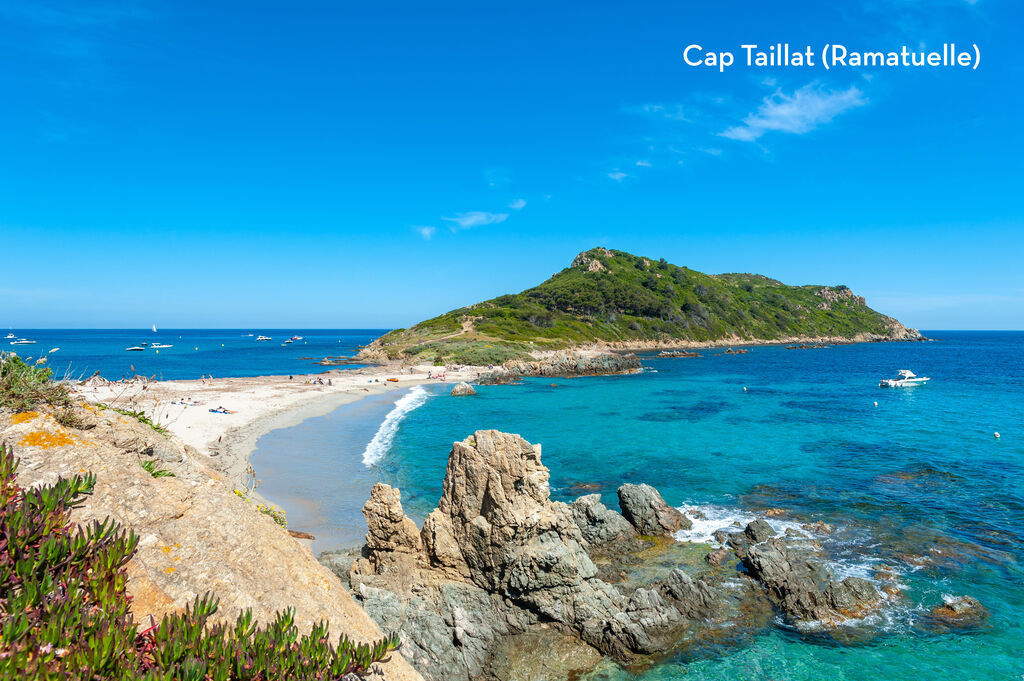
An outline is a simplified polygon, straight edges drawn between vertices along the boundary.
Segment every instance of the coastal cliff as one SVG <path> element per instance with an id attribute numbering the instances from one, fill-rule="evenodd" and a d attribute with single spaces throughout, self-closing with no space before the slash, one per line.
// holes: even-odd
<path id="1" fill-rule="evenodd" d="M 362 361 L 384 362 L 390 360 L 484 365 L 535 360 L 540 352 L 562 349 L 637 349 L 770 343 L 902 341 L 924 339 L 918 331 L 868 307 L 865 299 L 844 286 L 790 286 L 764 276 L 753 274 L 707 274 L 659 260 L 596 247 L 577 255 L 569 266 L 534 288 L 460 308 L 405 329 L 394 330 L 364 348 L 359 356 Z"/>
<path id="2" fill-rule="evenodd" d="M 317 562 L 310 550 L 249 501 L 235 493 L 233 486 L 221 475 L 202 465 L 192 450 L 134 417 L 76 402 L 58 416 L 46 409 L 24 412 L 0 411 L 0 441 L 9 443 L 20 460 L 17 483 L 26 488 L 48 484 L 90 471 L 97 475 L 94 491 L 73 511 L 72 520 L 81 523 L 109 518 L 139 536 L 138 548 L 126 567 L 130 608 L 136 622 L 159 621 L 164 614 L 179 612 L 201 595 L 211 591 L 220 601 L 217 620 L 232 625 L 240 612 L 251 608 L 255 622 L 269 623 L 277 613 L 293 607 L 298 630 L 308 633 L 317 622 L 327 622 L 334 637 L 343 632 L 359 643 L 381 639 L 383 633 L 352 598 L 336 576 Z M 387 680 L 418 681 L 421 677 L 400 655 L 392 654 L 389 660 L 373 665 Z"/>

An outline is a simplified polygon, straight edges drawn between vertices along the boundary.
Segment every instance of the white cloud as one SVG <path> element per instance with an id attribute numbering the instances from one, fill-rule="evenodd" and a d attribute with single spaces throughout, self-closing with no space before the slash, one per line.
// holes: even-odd
<path id="1" fill-rule="evenodd" d="M 859 89 L 854 86 L 842 91 L 826 91 L 813 82 L 788 95 L 779 90 L 764 99 L 757 111 L 745 117 L 742 125 L 731 127 L 720 133 L 720 136 L 741 141 L 754 141 L 770 131 L 804 134 L 831 120 L 842 112 L 867 104 L 867 100 Z"/>
<path id="2" fill-rule="evenodd" d="M 617 170 L 608 173 L 607 176 L 611 179 L 620 182 L 628 176 L 626 173 Z"/>
<path id="3" fill-rule="evenodd" d="M 457 229 L 466 229 L 504 222 L 508 218 L 508 213 L 498 213 L 498 214 L 482 211 L 468 211 L 470 212 L 460 213 L 453 217 L 444 217 L 441 219 L 452 223 L 451 228 L 453 231 Z"/>
<path id="4" fill-rule="evenodd" d="M 430 240 L 435 233 L 437 229 L 433 226 L 416 226 L 415 229 L 420 234 L 422 238 L 426 240 Z"/>
<path id="5" fill-rule="evenodd" d="M 652 167 L 652 165 L 649 161 L 645 160 L 639 160 L 634 164 L 638 167 Z"/>
<path id="6" fill-rule="evenodd" d="M 527 202 L 522 198 L 518 198 L 509 203 L 509 208 L 517 211 L 522 210 L 526 206 Z"/>

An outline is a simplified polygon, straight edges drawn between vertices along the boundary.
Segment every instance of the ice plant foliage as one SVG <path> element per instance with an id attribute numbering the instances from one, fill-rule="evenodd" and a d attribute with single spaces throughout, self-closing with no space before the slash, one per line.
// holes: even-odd
<path id="1" fill-rule="evenodd" d="M 319 622 L 308 635 L 300 636 L 291 610 L 280 613 L 268 626 L 254 624 L 251 611 L 243 611 L 232 626 L 211 621 L 219 602 L 210 594 L 199 597 L 182 613 L 168 615 L 139 632 L 131 613 L 124 568 L 136 550 L 138 538 L 109 519 L 80 527 L 70 521 L 70 510 L 92 491 L 96 478 L 91 474 L 58 480 L 55 484 L 22 490 L 14 481 L 18 463 L 11 449 L 3 444 L 0 448 L 0 679 L 85 679 L 222 681 L 233 680 L 269 681 L 279 679 L 338 679 L 349 673 L 361 674 L 398 647 L 399 640 L 393 634 L 373 644 L 356 644 L 342 633 L 335 645 L 330 642 L 327 624 Z"/>

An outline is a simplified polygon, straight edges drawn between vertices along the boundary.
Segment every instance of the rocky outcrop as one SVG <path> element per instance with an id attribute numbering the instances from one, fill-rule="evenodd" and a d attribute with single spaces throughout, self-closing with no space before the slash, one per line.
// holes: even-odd
<path id="1" fill-rule="evenodd" d="M 602 545 L 634 539 L 637 534 L 636 529 L 621 515 L 609 509 L 601 502 L 599 493 L 578 497 L 571 505 L 573 517 L 585 540 L 591 545 Z"/>
<path id="2" fill-rule="evenodd" d="M 741 560 L 753 577 L 763 584 L 772 600 L 792 621 L 836 624 L 855 618 L 861 618 L 879 608 L 883 598 L 872 583 L 862 578 L 850 577 L 838 581 L 821 561 L 814 559 L 807 550 L 796 549 L 774 535 L 770 528 L 771 536 L 748 547 Z M 766 535 L 762 528 L 754 528 L 752 522 L 743 533 L 752 541 Z"/>
<path id="3" fill-rule="evenodd" d="M 535 643 L 539 623 L 554 624 L 564 650 L 567 632 L 580 650 L 566 659 L 593 659 L 595 650 L 624 662 L 671 649 L 693 622 L 715 611 L 721 598 L 706 583 L 678 570 L 667 572 L 662 580 L 624 589 L 600 579 L 590 552 L 638 538 L 638 531 L 625 518 L 604 506 L 597 495 L 589 495 L 570 504 L 550 500 L 548 471 L 541 461 L 541 448 L 516 435 L 484 430 L 452 446 L 439 505 L 424 520 L 417 550 L 395 489 L 377 484 L 364 510 L 369 528 L 364 556 L 351 564 L 350 585 L 369 613 L 385 626 L 401 625 L 404 655 L 432 679 L 479 674 L 495 651 L 510 652 L 501 643 L 513 635 Z M 646 487 L 625 493 L 651 527 L 679 529 L 686 518 L 672 515 L 656 490 Z"/>
<path id="4" fill-rule="evenodd" d="M 476 395 L 476 390 L 468 383 L 463 381 L 456 384 L 451 391 L 451 396 L 467 396 Z"/>
<path id="5" fill-rule="evenodd" d="M 621 354 L 609 352 L 584 352 L 569 350 L 553 352 L 548 356 L 539 359 L 529 360 L 512 359 L 506 362 L 500 367 L 482 376 L 478 382 L 486 384 L 505 383 L 512 382 L 521 377 L 533 376 L 550 377 L 565 377 L 624 374 L 638 372 L 642 366 L 635 354 Z"/>
<path id="6" fill-rule="evenodd" d="M 620 486 L 618 492 L 619 503 L 623 516 L 643 535 L 653 536 L 670 534 L 681 529 L 691 529 L 692 521 L 676 509 L 668 505 L 656 489 L 646 484 L 627 484 Z"/>
<path id="7" fill-rule="evenodd" d="M 10 443 L 21 461 L 17 483 L 26 487 L 89 471 L 96 473 L 95 490 L 73 512 L 73 521 L 82 522 L 111 518 L 140 536 L 137 552 L 126 567 L 128 573 L 127 590 L 136 623 L 184 609 L 197 596 L 211 591 L 219 600 L 218 621 L 233 623 L 240 611 L 251 607 L 255 621 L 266 623 L 285 608 L 294 608 L 296 626 L 307 632 L 316 622 L 327 621 L 333 638 L 343 633 L 362 642 L 381 638 L 382 632 L 332 572 L 316 561 L 309 549 L 288 535 L 287 531 L 233 492 L 233 487 L 215 472 L 204 467 L 178 440 L 164 436 L 131 417 L 81 404 L 73 410 L 83 428 L 64 428 L 46 413 L 6 414 L 0 409 L 0 441 Z M 422 677 L 398 654 L 377 670 L 389 680 L 416 681 Z M 139 462 L 157 460 L 159 468 L 174 473 L 174 477 L 153 477 Z"/>

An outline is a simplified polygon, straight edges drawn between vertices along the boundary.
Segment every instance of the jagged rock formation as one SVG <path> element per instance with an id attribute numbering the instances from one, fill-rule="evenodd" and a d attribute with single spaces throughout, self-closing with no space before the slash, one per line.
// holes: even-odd
<path id="1" fill-rule="evenodd" d="M 343 553 L 321 557 L 348 581 L 369 614 L 385 628 L 400 630 L 403 653 L 430 681 L 465 677 L 504 681 L 513 678 L 553 681 L 593 667 L 603 655 L 633 665 L 726 630 L 736 642 L 771 625 L 778 610 L 796 625 L 833 626 L 867 616 L 885 605 L 886 599 L 870 581 L 853 577 L 836 580 L 817 537 L 833 529 L 821 522 L 805 526 L 813 537 L 788 528 L 784 539 L 762 518 L 739 530 L 718 532 L 721 549 L 698 551 L 690 563 L 680 553 L 658 553 L 697 545 L 674 542 L 671 535 L 693 522 L 669 504 L 649 485 L 625 484 L 618 489 L 622 515 L 606 507 L 598 494 L 585 495 L 568 504 L 550 500 L 548 471 L 541 461 L 541 448 L 516 435 L 486 429 L 452 445 L 440 500 L 419 531 L 402 510 L 399 491 L 379 483 L 364 508 L 369 531 L 359 558 Z M 984 609 L 972 599 L 960 599 L 936 610 L 933 619 L 946 628 L 984 622 Z M 643 562 L 655 558 L 654 570 Z"/>
<path id="2" fill-rule="evenodd" d="M 256 621 L 269 622 L 278 611 L 294 607 L 296 625 L 307 632 L 318 621 L 328 621 L 332 638 L 344 633 L 362 642 L 381 638 L 382 632 L 355 601 L 335 575 L 316 561 L 309 549 L 288 535 L 287 531 L 235 494 L 228 480 L 201 464 L 194 451 L 132 418 L 88 405 L 77 405 L 73 411 L 82 428 L 64 428 L 45 412 L 5 413 L 0 409 L 0 441 L 9 443 L 21 461 L 17 483 L 26 487 L 91 470 L 97 477 L 95 489 L 73 513 L 73 520 L 80 523 L 110 517 L 140 537 L 137 553 L 127 565 L 127 589 L 136 623 L 143 623 L 189 605 L 195 597 L 210 591 L 221 600 L 217 620 L 232 624 L 240 611 L 251 607 Z M 417 681 L 422 677 L 398 654 L 378 669 L 388 680 Z M 173 473 L 174 477 L 154 477 L 140 466 L 141 461 L 158 461 L 158 467 Z"/>
<path id="3" fill-rule="evenodd" d="M 676 569 L 661 581 L 627 591 L 602 580 L 588 550 L 637 537 L 637 530 L 593 495 L 569 504 L 549 500 L 548 471 L 540 461 L 541 448 L 515 435 L 492 431 L 480 431 L 452 447 L 439 506 L 426 517 L 420 536 L 422 551 L 412 552 L 414 542 L 395 490 L 383 484 L 376 485 L 364 510 L 369 529 L 364 555 L 351 566 L 351 584 L 369 612 L 385 625 L 402 623 L 405 655 L 432 678 L 486 673 L 487 661 L 498 641 L 512 635 L 537 632 L 535 625 L 547 622 L 561 638 L 568 632 L 578 649 L 570 658 L 595 661 L 598 652 L 626 662 L 671 648 L 694 619 L 711 616 L 723 599 L 706 584 Z M 653 500 L 668 508 L 659 494 L 642 493 L 652 515 L 656 507 L 670 527 L 681 525 Z"/>

